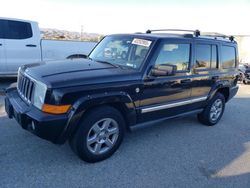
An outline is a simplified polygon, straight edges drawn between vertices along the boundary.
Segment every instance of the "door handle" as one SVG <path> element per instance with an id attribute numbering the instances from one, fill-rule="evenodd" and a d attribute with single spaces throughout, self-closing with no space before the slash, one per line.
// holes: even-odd
<path id="1" fill-rule="evenodd" d="M 183 80 L 179 81 L 183 84 L 191 83 L 191 79 L 185 79 Z"/>
<path id="2" fill-rule="evenodd" d="M 1 42 L 0 45 L 1 46 L 2 46 Z"/>
<path id="3" fill-rule="evenodd" d="M 37 45 L 29 44 L 27 44 L 26 47 L 37 47 Z"/>

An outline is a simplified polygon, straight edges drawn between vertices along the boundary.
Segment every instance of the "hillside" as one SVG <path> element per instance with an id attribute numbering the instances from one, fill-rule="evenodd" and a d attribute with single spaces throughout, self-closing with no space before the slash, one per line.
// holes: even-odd
<path id="1" fill-rule="evenodd" d="M 85 41 L 91 41 L 98 42 L 103 36 L 99 34 L 93 33 L 87 33 L 83 32 L 83 33 L 71 31 L 62 30 L 56 29 L 44 28 L 42 29 L 41 30 L 41 34 L 43 39 L 51 39 L 64 40 L 68 40 Z"/>

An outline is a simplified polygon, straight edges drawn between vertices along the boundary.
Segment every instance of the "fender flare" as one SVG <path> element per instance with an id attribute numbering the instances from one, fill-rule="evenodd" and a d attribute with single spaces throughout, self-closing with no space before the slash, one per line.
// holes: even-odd
<path id="1" fill-rule="evenodd" d="M 227 88 L 229 89 L 230 87 L 230 83 L 227 81 L 221 81 L 215 84 L 214 85 L 211 89 L 208 95 L 207 101 L 208 101 L 213 98 L 213 97 L 218 90 L 220 89 Z"/>
<path id="2" fill-rule="evenodd" d="M 85 96 L 77 100 L 73 105 L 68 117 L 68 121 L 61 134 L 57 140 L 57 142 L 61 144 L 65 142 L 77 129 L 79 124 L 79 122 L 86 112 L 90 109 L 97 106 L 112 104 L 116 103 L 121 104 L 122 104 L 122 108 L 126 111 L 123 115 L 128 126 L 132 125 L 136 123 L 137 116 L 135 104 L 129 94 L 125 92 L 105 92 L 107 93 L 97 94 Z"/>

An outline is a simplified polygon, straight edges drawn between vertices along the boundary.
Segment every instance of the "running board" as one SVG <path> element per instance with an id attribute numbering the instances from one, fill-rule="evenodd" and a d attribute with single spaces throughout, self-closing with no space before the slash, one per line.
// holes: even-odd
<path id="1" fill-rule="evenodd" d="M 202 109 L 198 109 L 196 110 L 195 110 L 188 112 L 183 113 L 176 115 L 163 118 L 162 118 L 155 120 L 149 121 L 142 123 L 136 124 L 132 126 L 131 126 L 128 128 L 132 131 L 134 131 L 138 129 L 149 127 L 153 125 L 154 124 L 159 123 L 166 120 L 171 119 L 183 117 L 194 114 L 196 114 L 200 113 L 204 110 Z"/>

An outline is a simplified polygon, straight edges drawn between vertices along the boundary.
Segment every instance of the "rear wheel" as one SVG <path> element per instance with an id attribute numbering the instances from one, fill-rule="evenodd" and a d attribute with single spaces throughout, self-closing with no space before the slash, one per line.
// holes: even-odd
<path id="1" fill-rule="evenodd" d="M 71 147 L 76 154 L 83 160 L 87 162 L 97 162 L 105 159 L 109 157 L 117 150 L 120 145 L 122 141 L 125 129 L 125 123 L 123 118 L 119 111 L 114 108 L 107 106 L 96 108 L 92 110 L 85 116 L 80 124 L 79 128 L 70 142 Z"/>
<path id="2" fill-rule="evenodd" d="M 202 123 L 209 126 L 212 126 L 218 123 L 222 116 L 224 112 L 225 106 L 225 99 L 224 95 L 220 93 L 216 93 L 214 97 L 210 100 L 208 104 L 205 108 L 202 113 L 198 114 L 198 120 Z"/>

